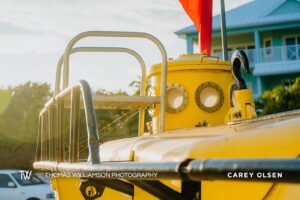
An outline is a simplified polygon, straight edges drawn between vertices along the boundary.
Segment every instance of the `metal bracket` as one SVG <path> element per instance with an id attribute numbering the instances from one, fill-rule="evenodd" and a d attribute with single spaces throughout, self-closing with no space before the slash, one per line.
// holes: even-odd
<path id="1" fill-rule="evenodd" d="M 94 181 L 86 180 L 82 180 L 79 187 L 80 191 L 83 196 L 85 200 L 94 200 L 102 196 L 102 195 L 104 191 L 105 187 L 100 184 L 95 183 Z"/>
<path id="2" fill-rule="evenodd" d="M 243 64 L 244 71 L 247 73 L 250 73 L 249 63 L 247 55 L 243 50 L 235 50 L 233 54 L 231 59 L 232 67 L 232 74 L 234 79 L 236 80 L 237 84 L 239 90 L 246 89 L 247 89 L 246 83 L 244 78 L 242 74 L 241 73 L 241 65 Z"/>

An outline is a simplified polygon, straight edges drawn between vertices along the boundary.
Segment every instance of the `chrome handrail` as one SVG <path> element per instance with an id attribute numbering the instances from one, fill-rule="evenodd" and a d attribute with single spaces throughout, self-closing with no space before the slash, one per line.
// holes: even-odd
<path id="1" fill-rule="evenodd" d="M 165 129 L 165 121 L 166 99 L 166 94 L 167 72 L 167 54 L 165 49 L 161 42 L 155 37 L 149 34 L 140 32 L 128 32 L 106 31 L 87 31 L 89 32 L 84 32 L 77 35 L 69 42 L 65 51 L 63 65 L 64 63 L 63 82 L 63 88 L 64 88 L 68 87 L 69 81 L 69 63 L 70 55 L 75 44 L 80 40 L 84 38 L 91 37 L 117 37 L 138 38 L 142 38 L 147 39 L 154 43 L 159 49 L 161 53 L 162 57 L 161 83 L 160 96 L 161 100 L 160 101 L 160 131 L 164 131 Z"/>
<path id="2" fill-rule="evenodd" d="M 72 49 L 71 54 L 79 52 L 112 52 L 123 53 L 127 53 L 135 57 L 140 64 L 142 74 L 141 78 L 140 95 L 141 96 L 145 96 L 146 94 L 146 66 L 144 61 L 142 57 L 137 52 L 133 50 L 128 48 L 116 47 L 78 47 Z M 61 72 L 63 65 L 64 55 L 62 55 L 57 65 L 56 73 L 55 86 L 55 90 L 54 95 L 55 95 L 60 91 L 61 79 Z M 141 136 L 144 130 L 144 123 L 145 109 L 141 108 L 140 110 L 139 119 L 139 127 L 138 132 Z"/>
<path id="3" fill-rule="evenodd" d="M 79 140 L 79 129 L 78 124 L 80 109 L 80 92 L 81 90 L 86 121 L 88 138 L 89 160 L 92 164 L 100 163 L 99 152 L 99 136 L 97 128 L 95 109 L 94 109 L 92 92 L 88 83 L 84 80 L 81 80 L 70 87 L 66 88 L 47 102 L 45 106 L 40 113 L 40 117 L 39 138 L 41 138 L 38 144 L 37 151 L 38 153 L 40 148 L 40 160 L 47 160 L 51 161 L 64 162 L 64 143 L 63 128 L 60 128 L 64 125 L 63 120 L 50 121 L 55 114 L 59 119 L 63 119 L 63 106 L 64 98 L 71 93 L 71 97 L 70 140 L 69 150 L 70 156 L 69 155 L 70 162 L 77 162 L 79 154 L 78 148 Z M 37 161 L 39 156 L 37 152 L 36 157 Z M 52 112 L 50 111 L 54 108 L 56 112 Z M 55 132 L 57 138 L 53 137 Z"/>

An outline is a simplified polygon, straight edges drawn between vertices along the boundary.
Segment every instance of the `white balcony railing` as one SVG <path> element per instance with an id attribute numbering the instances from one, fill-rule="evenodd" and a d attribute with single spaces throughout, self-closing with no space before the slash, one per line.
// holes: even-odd
<path id="1" fill-rule="evenodd" d="M 288 46 L 282 46 L 267 48 L 261 48 L 259 54 L 260 52 L 260 58 L 261 58 L 260 62 L 262 63 L 273 62 L 282 62 L 291 61 L 300 60 L 300 45 L 290 45 Z"/>
<path id="2" fill-rule="evenodd" d="M 246 53 L 248 57 L 250 65 L 254 63 L 255 63 L 255 50 L 253 49 L 243 49 Z M 213 55 L 215 56 L 219 56 L 217 57 L 222 58 L 222 52 L 214 52 Z M 228 55 L 229 59 L 230 59 L 234 51 L 228 51 Z"/>
<path id="3" fill-rule="evenodd" d="M 256 54 L 256 50 L 254 49 L 250 49 L 244 50 L 246 53 L 248 57 L 250 65 L 262 63 L 283 62 L 300 60 L 300 45 L 290 45 L 288 46 L 282 46 L 266 48 L 260 48 L 258 54 Z M 222 58 L 222 53 L 220 52 L 215 52 L 214 55 L 219 57 Z M 233 51 L 229 51 L 228 54 L 229 58 L 231 58 Z M 257 55 L 259 55 L 259 59 L 257 59 Z"/>

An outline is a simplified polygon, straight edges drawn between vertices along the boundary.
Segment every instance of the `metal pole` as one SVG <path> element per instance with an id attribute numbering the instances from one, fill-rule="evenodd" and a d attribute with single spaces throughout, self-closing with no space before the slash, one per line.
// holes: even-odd
<path id="1" fill-rule="evenodd" d="M 226 22 L 225 9 L 225 5 L 224 0 L 220 0 L 221 8 L 221 15 L 220 13 L 221 21 L 221 30 L 222 46 L 222 50 L 223 60 L 226 60 L 227 62 L 228 58 L 227 41 L 227 37 Z"/>

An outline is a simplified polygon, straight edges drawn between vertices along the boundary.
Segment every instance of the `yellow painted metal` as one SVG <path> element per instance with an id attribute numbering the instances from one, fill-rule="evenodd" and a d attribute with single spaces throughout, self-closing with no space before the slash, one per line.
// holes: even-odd
<path id="1" fill-rule="evenodd" d="M 229 158 L 296 158 L 299 154 L 300 135 L 299 132 L 300 116 L 292 118 L 288 117 L 255 122 L 246 124 L 232 125 L 233 126 L 224 125 L 212 127 L 172 130 L 162 134 L 111 141 L 101 145 L 100 157 L 105 161 L 119 161 L 132 159 L 137 162 L 153 162 L 176 161 L 182 161 L 186 159 Z M 210 199 L 262 199 L 267 195 L 266 199 L 300 199 L 300 184 L 276 184 L 276 187 L 272 187 L 272 183 L 217 181 L 203 181 L 201 184 L 201 195 L 203 200 Z M 79 181 L 61 179 L 57 187 L 59 192 L 63 193 L 60 199 L 75 199 L 81 197 L 78 193 L 78 187 Z M 155 199 L 154 197 L 135 187 L 134 195 L 134 199 Z M 161 181 L 179 192 L 181 190 L 180 181 L 163 180 Z M 115 197 L 120 193 L 110 190 L 106 190 L 102 199 L 121 199 L 121 197 Z M 126 197 L 128 200 L 132 197 Z"/>
<path id="2" fill-rule="evenodd" d="M 245 89 L 241 90 L 238 90 L 234 91 L 234 107 L 229 110 L 228 114 L 225 119 L 226 124 L 228 121 L 237 120 L 256 118 L 255 105 L 253 99 L 252 92 L 250 89 Z"/>
<path id="3" fill-rule="evenodd" d="M 54 191 L 56 196 L 55 196 L 57 200 L 70 200 L 68 199 L 77 200 L 84 200 L 84 199 L 79 189 L 80 184 L 80 180 L 76 178 L 70 178 L 64 177 L 66 178 L 52 178 L 52 188 Z M 131 196 L 126 195 L 122 193 L 112 190 L 108 188 L 105 188 L 104 192 L 100 199 L 123 200 L 127 200 L 132 199 Z"/>
<path id="4" fill-rule="evenodd" d="M 274 118 L 233 125 L 224 125 L 224 121 L 248 119 L 256 117 L 251 90 L 245 89 L 234 92 L 234 108 L 230 107 L 230 92 L 231 86 L 234 82 L 231 73 L 231 67 L 229 62 L 220 61 L 216 59 L 212 60 L 202 55 L 185 55 L 176 60 L 168 61 L 168 83 L 177 83 L 186 88 L 189 97 L 187 105 L 184 110 L 175 114 L 166 113 L 166 131 L 162 134 L 155 134 L 107 142 L 101 145 L 100 157 L 102 161 L 164 162 L 169 161 L 183 161 L 187 159 L 232 158 L 296 158 L 300 153 L 299 147 L 300 141 L 299 127 L 300 121 L 300 116 L 287 117 L 281 116 Z M 201 200 L 230 199 L 300 199 L 300 184 L 280 184 L 249 182 L 219 181 L 202 181 L 201 186 Z M 215 112 L 209 113 L 200 109 L 195 102 L 195 92 L 197 87 L 204 82 L 213 82 L 219 85 L 224 94 L 224 102 L 221 108 Z M 79 190 L 80 180 L 73 178 L 53 178 L 52 187 L 56 191 L 57 199 L 64 200 L 72 199 L 79 200 L 83 198 Z M 123 199 L 146 200 L 158 199 L 135 186 L 133 197 L 106 188 L 101 199 Z M 151 81 L 151 85 L 156 95 L 160 95 L 160 64 L 152 67 L 148 77 Z M 177 180 L 158 180 L 177 191 L 181 192 L 181 182 Z M 157 106 L 153 118 L 153 131 L 157 133 L 159 128 L 159 110 Z M 193 128 L 199 123 L 208 122 L 208 127 Z M 241 117 L 234 117 L 238 112 Z"/>
<path id="5" fill-rule="evenodd" d="M 252 124 L 246 124 L 230 127 L 226 126 L 202 128 L 175 130 L 169 133 L 159 135 L 143 139 L 137 140 L 134 143 L 135 161 L 168 161 L 183 160 L 189 158 L 195 159 L 208 158 L 296 158 L 299 154 L 299 150 L 300 136 L 298 132 L 300 117 L 292 119 L 276 119 L 283 120 L 279 122 L 273 120 L 261 122 L 257 122 Z M 202 199 L 262 199 L 268 192 L 271 189 L 272 183 L 255 183 L 214 181 L 206 181 L 202 183 Z M 284 184 L 278 184 L 278 188 L 273 193 L 279 196 L 289 196 L 294 195 L 295 199 L 299 198 L 300 194 L 296 189 L 292 189 Z M 113 150 L 114 141 L 110 144 L 106 144 L 107 151 Z M 300 189 L 300 184 L 291 186 Z M 172 187 L 176 187 L 175 183 Z M 287 132 L 289 136 L 286 136 Z"/>
<path id="6" fill-rule="evenodd" d="M 168 72 L 167 83 L 170 84 L 176 83 L 182 85 L 188 93 L 188 102 L 185 108 L 180 112 L 173 114 L 166 112 L 166 130 L 171 130 L 173 129 L 194 127 L 207 121 L 208 126 L 212 126 L 224 124 L 224 119 L 230 107 L 230 90 L 233 80 L 231 73 L 231 66 L 229 62 L 221 61 L 217 59 L 198 54 L 191 55 L 183 55 L 178 59 L 168 61 Z M 197 106 L 195 99 L 200 97 L 195 97 L 196 90 L 198 86 L 206 82 L 212 82 L 217 84 L 223 90 L 224 96 L 224 102 L 221 108 L 214 112 L 208 113 Z M 160 91 L 160 74 L 161 64 L 153 65 L 147 78 L 151 80 L 151 86 L 154 91 L 155 95 L 159 95 Z M 157 105 L 155 113 L 153 117 L 153 132 L 157 134 L 159 126 L 159 105 Z"/>

